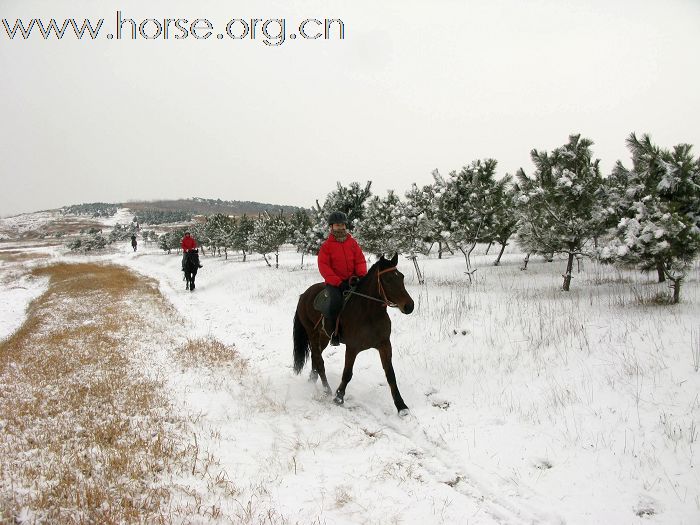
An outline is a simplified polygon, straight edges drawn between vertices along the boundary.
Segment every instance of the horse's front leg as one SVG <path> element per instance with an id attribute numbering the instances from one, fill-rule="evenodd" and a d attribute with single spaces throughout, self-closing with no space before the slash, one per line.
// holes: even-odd
<path id="1" fill-rule="evenodd" d="M 402 398 L 396 383 L 396 378 L 392 363 L 392 347 L 391 343 L 388 339 L 377 347 L 379 351 L 381 360 L 396 408 L 401 416 L 408 415 L 408 408 Z"/>
<path id="2" fill-rule="evenodd" d="M 359 351 L 353 348 L 346 346 L 344 370 L 343 371 L 341 383 L 336 391 L 334 402 L 339 405 L 344 403 L 345 390 L 352 377 L 354 364 Z"/>

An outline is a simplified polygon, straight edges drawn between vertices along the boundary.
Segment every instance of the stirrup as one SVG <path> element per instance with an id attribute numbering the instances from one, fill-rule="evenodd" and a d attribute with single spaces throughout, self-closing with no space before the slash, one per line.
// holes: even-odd
<path id="1" fill-rule="evenodd" d="M 329 333 L 325 325 L 326 318 L 325 315 L 322 319 L 321 326 L 324 334 L 328 337 L 330 341 L 333 341 L 334 336 L 336 336 L 337 337 L 334 331 L 330 333 Z M 336 346 L 338 345 L 333 345 Z"/>

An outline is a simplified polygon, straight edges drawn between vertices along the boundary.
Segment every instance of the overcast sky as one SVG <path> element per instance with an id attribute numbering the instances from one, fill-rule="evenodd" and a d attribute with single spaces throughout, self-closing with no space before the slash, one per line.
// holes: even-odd
<path id="1" fill-rule="evenodd" d="M 388 188 L 404 193 L 412 183 L 429 184 L 435 167 L 445 174 L 479 158 L 493 157 L 499 162 L 499 175 L 532 169 L 530 149 L 550 150 L 565 143 L 572 132 L 594 140 L 594 150 L 606 174 L 618 158 L 630 164 L 624 140 L 630 132 L 649 133 L 657 144 L 666 148 L 685 141 L 700 148 L 700 67 L 700 0 L 641 1 L 490 0 L 458 1 L 148 1 L 64 1 L 0 0 L 0 17 L 13 26 L 16 18 L 79 18 L 106 19 L 97 40 L 77 40 L 71 31 L 61 40 L 33 37 L 10 40 L 0 23 L 0 174 L 4 191 L 0 216 L 84 202 L 203 197 L 310 206 L 341 182 L 372 180 L 374 192 L 383 195 Z M 208 19 L 215 28 L 209 39 L 170 39 L 107 39 L 115 30 L 116 11 L 138 23 L 148 18 Z M 286 18 L 287 39 L 279 46 L 266 46 L 262 40 L 215 38 L 232 18 Z M 343 20 L 345 40 L 291 39 L 300 21 L 310 18 Z M 150 21 L 144 31 L 152 36 L 158 28 Z M 280 26 L 269 24 L 268 33 L 277 34 Z M 231 28 L 240 36 L 241 24 Z"/>

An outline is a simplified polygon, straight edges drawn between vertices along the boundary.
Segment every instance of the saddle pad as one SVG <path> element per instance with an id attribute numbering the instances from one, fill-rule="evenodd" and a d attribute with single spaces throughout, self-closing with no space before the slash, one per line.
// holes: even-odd
<path id="1" fill-rule="evenodd" d="M 314 299 L 313 303 L 314 309 L 318 311 L 324 315 L 324 316 L 328 316 L 328 311 L 330 304 L 330 295 L 325 287 L 318 293 Z"/>

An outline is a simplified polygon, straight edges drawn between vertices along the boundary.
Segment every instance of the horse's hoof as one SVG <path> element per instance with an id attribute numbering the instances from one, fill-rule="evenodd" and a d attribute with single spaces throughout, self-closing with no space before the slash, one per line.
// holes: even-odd
<path id="1" fill-rule="evenodd" d="M 410 413 L 408 408 L 405 408 L 400 410 L 399 409 L 398 413 L 400 417 L 405 417 L 409 415 L 409 413 Z"/>
<path id="2" fill-rule="evenodd" d="M 341 397 L 336 396 L 333 400 L 336 405 L 343 405 L 344 403 L 344 399 Z"/>

